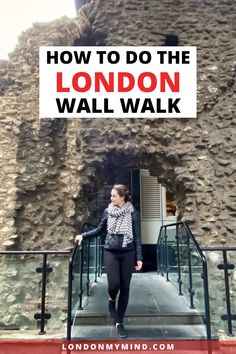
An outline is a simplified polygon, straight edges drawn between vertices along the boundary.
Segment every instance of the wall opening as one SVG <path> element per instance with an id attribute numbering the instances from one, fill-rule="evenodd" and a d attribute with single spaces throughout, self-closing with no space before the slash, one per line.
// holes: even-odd
<path id="1" fill-rule="evenodd" d="M 164 46 L 178 46 L 179 44 L 179 40 L 178 36 L 174 35 L 170 34 L 172 35 L 166 35 L 165 38 Z"/>
<path id="2" fill-rule="evenodd" d="M 160 183 L 159 176 L 162 170 L 160 160 L 156 167 L 153 164 L 151 159 L 144 158 L 134 162 L 135 157 L 128 154 L 120 154 L 116 152 L 114 154 L 108 155 L 103 168 L 95 169 L 94 175 L 98 183 L 95 188 L 91 186 L 89 199 L 87 206 L 89 213 L 89 217 L 83 221 L 96 225 L 98 224 L 102 216 L 104 210 L 110 202 L 110 194 L 113 184 L 120 183 L 127 185 L 131 192 L 132 196 L 132 203 L 139 214 L 140 226 L 143 247 L 144 265 L 143 271 L 152 271 L 156 270 L 157 259 L 156 258 L 156 244 L 161 225 L 173 223 L 177 220 L 175 186 L 168 183 Z M 168 172 L 166 180 L 173 181 L 173 169 Z"/>

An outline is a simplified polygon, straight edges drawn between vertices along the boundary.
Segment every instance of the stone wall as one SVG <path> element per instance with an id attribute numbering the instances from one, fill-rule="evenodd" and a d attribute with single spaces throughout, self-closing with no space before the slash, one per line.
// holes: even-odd
<path id="1" fill-rule="evenodd" d="M 230 1 L 200 1 L 197 10 L 194 1 L 109 1 L 93 1 L 79 10 L 77 19 L 62 18 L 49 24 L 36 24 L 21 35 L 17 49 L 11 54 L 9 62 L 1 62 L 1 135 L 2 167 L 0 177 L 2 181 L 1 206 L 2 242 L 6 247 L 35 248 L 63 248 L 69 246 L 77 227 L 88 216 L 88 203 L 107 177 L 105 171 L 108 165 L 113 168 L 146 168 L 159 178 L 160 182 L 174 192 L 178 206 L 178 218 L 190 222 L 196 235 L 202 243 L 235 244 L 233 220 L 236 214 L 235 199 L 235 101 L 235 62 L 233 58 L 235 47 L 233 23 L 234 3 Z M 126 119 L 125 123 L 119 119 L 38 120 L 38 45 L 71 45 L 89 41 L 95 44 L 116 45 L 164 45 L 170 36 L 176 36 L 180 45 L 198 45 L 198 119 Z"/>
<path id="2" fill-rule="evenodd" d="M 88 21 L 85 15 L 81 14 L 80 21 L 62 18 L 49 24 L 35 24 L 33 28 L 21 34 L 17 47 L 11 55 L 9 61 L 0 63 L 2 76 L 0 81 L 1 91 L 0 103 L 1 125 L 0 133 L 1 137 L 1 195 L 0 199 L 1 209 L 1 246 L 28 249 L 42 248 L 59 249 L 62 238 L 67 239 L 62 246 L 69 245 L 68 239 L 74 233 L 74 221 L 71 220 L 73 199 L 66 171 L 67 164 L 71 166 L 69 175 L 73 169 L 73 163 L 76 163 L 76 156 L 70 164 L 71 147 L 76 138 L 68 138 L 69 128 L 67 132 L 67 120 L 39 120 L 38 115 L 38 47 L 50 43 L 54 45 L 72 45 L 75 39 L 86 33 Z M 42 243 L 43 238 L 47 243 Z"/>
<path id="3" fill-rule="evenodd" d="M 34 257 L 25 255 L 19 256 L 8 256 L 0 259 L 1 271 L 0 280 L 1 292 L 0 315 L 0 329 L 34 330 L 37 334 L 37 328 L 40 329 L 37 322 L 34 318 L 35 313 L 40 313 L 41 305 L 42 279 L 42 273 L 37 273 L 35 269 L 42 266 L 42 255 L 35 255 Z M 68 254 L 61 256 L 49 256 L 48 260 L 48 264 L 53 270 L 48 276 L 46 286 L 45 312 L 51 314 L 50 320 L 45 323 L 46 330 L 53 329 L 60 329 L 62 335 L 64 335 L 63 328 L 65 332 L 67 313 L 67 297 L 68 265 Z"/>
<path id="4" fill-rule="evenodd" d="M 235 226 L 236 207 L 235 112 L 235 60 L 236 42 L 235 15 L 236 5 L 234 0 L 201 0 L 197 2 L 192 0 L 134 0 L 93 0 L 79 10 L 76 19 L 62 18 L 47 24 L 36 24 L 30 29 L 21 34 L 18 45 L 8 61 L 0 61 L 0 165 L 0 202 L 1 248 L 26 249 L 65 249 L 72 246 L 76 229 L 89 215 L 89 203 L 106 179 L 108 169 L 116 170 L 138 168 L 149 169 L 152 175 L 157 176 L 160 182 L 174 192 L 177 203 L 178 219 L 188 221 L 200 243 L 206 245 L 236 245 Z M 38 47 L 44 45 L 126 45 L 168 45 L 173 38 L 182 46 L 195 44 L 198 48 L 198 119 L 98 119 L 58 119 L 38 120 Z"/>

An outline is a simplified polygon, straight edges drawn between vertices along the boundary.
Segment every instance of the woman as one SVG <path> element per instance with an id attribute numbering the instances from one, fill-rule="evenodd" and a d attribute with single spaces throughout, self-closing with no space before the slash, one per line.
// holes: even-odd
<path id="1" fill-rule="evenodd" d="M 109 302 L 108 306 L 110 314 L 113 319 L 117 329 L 118 335 L 123 338 L 127 337 L 127 332 L 123 324 L 123 320 L 128 303 L 130 283 L 134 266 L 137 271 L 141 270 L 142 266 L 142 250 L 141 241 L 138 218 L 133 206 L 130 201 L 131 197 L 128 188 L 122 184 L 118 184 L 113 186 L 111 193 L 111 202 L 108 207 L 104 212 L 103 216 L 97 228 L 93 230 L 86 232 L 76 236 L 75 241 L 80 245 L 83 239 L 95 237 L 105 231 L 106 235 L 104 247 L 104 263 L 106 268 L 108 283 Z M 116 311 L 116 302 L 118 293 L 119 294 Z"/>

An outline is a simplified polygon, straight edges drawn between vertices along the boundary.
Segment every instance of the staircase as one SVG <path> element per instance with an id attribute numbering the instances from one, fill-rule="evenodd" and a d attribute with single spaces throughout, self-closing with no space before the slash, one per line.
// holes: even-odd
<path id="1" fill-rule="evenodd" d="M 196 339 L 206 339 L 206 328 L 202 321 L 201 315 L 195 310 L 189 308 L 189 303 L 184 296 L 179 296 L 177 290 L 171 282 L 167 282 L 165 278 L 155 273 L 134 273 L 132 277 L 129 303 L 124 322 L 129 334 L 128 339 Z M 76 310 L 72 330 L 72 339 L 117 339 L 115 328 L 112 325 L 107 308 L 108 297 L 107 290 L 107 282 L 106 275 L 104 274 L 98 278 L 98 282 L 93 284 L 90 292 L 90 296 L 85 297 L 83 301 L 83 310 Z"/>

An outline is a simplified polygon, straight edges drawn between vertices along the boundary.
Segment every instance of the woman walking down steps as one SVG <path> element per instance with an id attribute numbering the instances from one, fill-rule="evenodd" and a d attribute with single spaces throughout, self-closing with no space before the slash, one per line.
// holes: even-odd
<path id="1" fill-rule="evenodd" d="M 128 188 L 121 184 L 113 185 L 111 192 L 111 202 L 105 210 L 98 226 L 94 229 L 76 236 L 75 241 L 80 245 L 84 239 L 89 239 L 99 235 L 104 232 L 106 232 L 104 248 L 104 264 L 106 268 L 108 283 L 109 300 L 108 305 L 109 312 L 116 327 L 118 335 L 122 338 L 129 336 L 123 324 L 123 319 L 127 308 L 129 297 L 130 284 L 133 270 L 141 271 L 142 265 L 142 252 L 141 239 L 138 218 L 135 209 L 130 201 L 131 197 Z"/>

